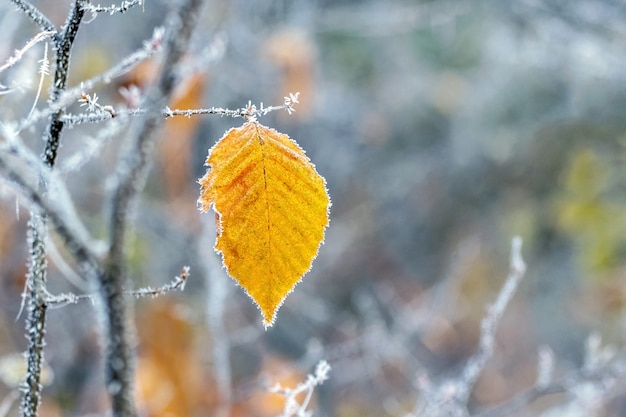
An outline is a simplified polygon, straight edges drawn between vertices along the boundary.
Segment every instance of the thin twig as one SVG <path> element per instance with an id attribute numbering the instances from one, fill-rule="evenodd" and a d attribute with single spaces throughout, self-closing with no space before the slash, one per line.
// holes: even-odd
<path id="1" fill-rule="evenodd" d="M 316 366 L 314 374 L 309 374 L 306 381 L 299 384 L 294 388 L 284 388 L 280 384 L 276 384 L 271 390 L 271 392 L 279 393 L 285 397 L 285 403 L 283 411 L 279 417 L 297 417 L 312 416 L 312 412 L 308 408 L 315 388 L 323 384 L 328 379 L 331 366 L 324 360 L 320 360 Z M 300 403 L 297 398 L 300 393 L 305 393 L 305 397 Z"/>
<path id="2" fill-rule="evenodd" d="M 474 417 L 499 417 L 511 415 L 523 408 L 528 406 L 537 400 L 547 396 L 575 392 L 575 388 L 587 383 L 598 383 L 602 385 L 602 381 L 623 376 L 623 370 L 617 370 L 620 368 L 603 367 L 592 371 L 580 369 L 558 380 L 552 382 L 544 386 L 536 385 L 516 395 L 507 401 L 489 408 L 478 411 Z"/>
<path id="3" fill-rule="evenodd" d="M 47 251 L 49 258 L 63 276 L 75 287 L 83 291 L 89 291 L 90 287 L 89 282 L 71 267 L 60 253 L 54 240 L 55 239 L 49 239 L 47 243 Z"/>
<path id="4" fill-rule="evenodd" d="M 514 237 L 511 244 L 510 266 L 508 276 L 494 303 L 489 308 L 482 321 L 479 348 L 475 355 L 470 358 L 459 375 L 445 379 L 439 383 L 433 383 L 426 373 L 421 373 L 417 379 L 417 387 L 421 392 L 424 403 L 418 402 L 410 416 L 433 416 L 445 415 L 462 417 L 469 416 L 467 406 L 470 394 L 477 380 L 488 361 L 492 357 L 495 343 L 495 333 L 506 308 L 516 291 L 518 284 L 525 274 L 526 266 L 521 254 L 522 241 L 520 237 Z"/>
<path id="5" fill-rule="evenodd" d="M 478 352 L 468 361 L 462 372 L 461 382 L 466 388 L 465 396 L 469 396 L 470 392 L 484 368 L 487 362 L 493 354 L 496 330 L 499 323 L 505 310 L 516 291 L 518 284 L 525 274 L 526 270 L 526 265 L 521 255 L 522 239 L 516 236 L 512 241 L 511 248 L 509 275 L 495 302 L 489 307 L 487 313 L 483 319 L 481 325 L 481 332 Z"/>
<path id="6" fill-rule="evenodd" d="M 298 103 L 299 91 L 284 98 L 284 105 L 280 105 L 265 107 L 262 102 L 259 107 L 249 102 L 247 106 L 235 110 L 220 108 L 222 107 L 214 107 L 203 109 L 191 109 L 183 110 L 177 109 L 173 110 L 168 108 L 165 109 L 163 115 L 166 117 L 180 116 L 191 117 L 195 115 L 214 114 L 222 116 L 241 117 L 248 119 L 253 119 L 259 116 L 264 116 L 274 111 L 283 110 L 287 111 L 290 114 L 295 112 L 294 104 Z"/>
<path id="7" fill-rule="evenodd" d="M 102 13 L 111 15 L 118 14 L 118 13 L 122 14 L 130 10 L 135 6 L 144 4 L 143 0 L 134 0 L 128 1 L 124 0 L 119 6 L 113 5 L 106 7 L 99 5 L 93 5 L 87 1 L 81 2 L 81 7 L 87 12 L 92 13 L 92 17 L 87 23 L 91 22 L 96 18 L 98 14 L 102 14 Z"/>
<path id="8" fill-rule="evenodd" d="M 152 56 L 160 51 L 163 34 L 163 28 L 156 28 L 151 39 L 144 42 L 143 47 L 125 58 L 108 70 L 87 80 L 81 82 L 78 86 L 62 91 L 57 100 L 53 103 L 49 103 L 47 108 L 39 111 L 35 111 L 29 118 L 21 120 L 14 129 L 17 131 L 22 131 L 30 126 L 46 117 L 59 112 L 82 97 L 85 92 L 94 88 L 97 84 L 102 83 L 108 84 L 114 79 L 128 72 L 140 62 Z M 68 124 L 68 120 L 60 116 L 60 121 Z"/>
<path id="9" fill-rule="evenodd" d="M 98 155 L 103 146 L 109 142 L 113 138 L 121 137 L 123 131 L 127 127 L 129 119 L 123 115 L 119 117 L 116 117 L 114 121 L 98 129 L 94 137 L 89 136 L 85 136 L 82 141 L 82 146 L 80 150 L 65 158 L 60 165 L 57 166 L 57 171 L 64 172 L 76 171 L 92 158 Z"/>
<path id="10" fill-rule="evenodd" d="M 12 146 L 0 146 L 0 171 L 5 177 L 18 186 L 15 189 L 33 205 L 33 209 L 46 214 L 47 220 L 54 228 L 77 263 L 88 270 L 93 268 L 97 265 L 99 257 L 97 251 L 99 244 L 92 239 L 84 225 L 80 222 L 75 209 L 62 182 L 55 177 L 52 171 L 36 158 L 34 154 L 15 142 Z M 48 189 L 54 193 L 54 198 L 50 198 L 38 187 L 41 182 L 48 184 Z"/>
<path id="11" fill-rule="evenodd" d="M 46 300 L 49 309 L 60 308 L 72 304 L 76 304 L 83 300 L 89 300 L 93 303 L 95 302 L 95 298 L 93 295 L 85 294 L 78 295 L 73 293 L 62 293 L 57 295 L 49 294 L 46 295 Z"/>
<path id="12" fill-rule="evenodd" d="M 186 265 L 182 270 L 180 275 L 177 276 L 169 283 L 157 288 L 153 288 L 149 287 L 126 291 L 126 293 L 136 297 L 150 297 L 155 298 L 164 294 L 168 292 L 175 291 L 183 291 L 185 287 L 190 274 L 190 268 Z"/>
<path id="13" fill-rule="evenodd" d="M 52 32 L 55 43 L 57 43 L 60 41 L 61 37 L 57 32 L 56 28 L 52 22 L 39 10 L 29 2 L 26 0 L 11 0 L 14 4 L 16 6 L 30 18 L 35 23 L 45 32 Z"/>
<path id="14" fill-rule="evenodd" d="M 57 32 L 51 31 L 43 31 L 34 36 L 31 40 L 28 41 L 24 47 L 20 49 L 15 51 L 13 55 L 8 59 L 6 63 L 0 66 L 0 73 L 9 68 L 10 68 L 20 61 L 26 52 L 36 44 L 53 36 Z"/>
<path id="15" fill-rule="evenodd" d="M 39 61 L 41 65 L 39 71 L 40 77 L 36 95 L 31 108 L 26 118 L 28 120 L 32 115 L 35 109 L 41 93 L 43 87 L 43 83 L 45 78 L 49 73 L 49 63 L 47 55 L 48 55 L 48 45 L 46 42 L 44 50 L 44 57 Z"/>
<path id="16" fill-rule="evenodd" d="M 248 105 L 237 109 L 230 109 L 219 107 L 215 107 L 196 109 L 170 109 L 168 106 L 161 110 L 161 115 L 166 118 L 181 116 L 190 118 L 199 115 L 216 115 L 235 118 L 240 117 L 247 119 L 252 119 L 260 116 L 264 116 L 274 111 L 286 111 L 290 113 L 295 112 L 294 104 L 298 103 L 297 98 L 300 93 L 290 94 L 290 97 L 285 97 L 285 102 L 281 105 L 265 107 L 262 102 L 259 107 L 249 102 Z M 146 109 L 127 109 L 117 110 L 111 106 L 102 106 L 95 102 L 88 94 L 84 94 L 80 101 L 88 104 L 90 113 L 71 115 L 73 114 L 67 114 L 61 117 L 62 121 L 73 125 L 89 123 L 96 123 L 108 120 L 120 116 L 125 116 L 132 117 L 146 114 Z"/>
<path id="17" fill-rule="evenodd" d="M 179 80 L 174 76 L 176 67 L 186 51 L 202 2 L 201 0 L 188 0 L 181 3 L 177 11 L 170 16 L 164 43 L 164 60 L 156 84 L 147 91 L 144 107 L 146 111 L 130 134 L 131 142 L 129 153 L 118 164 L 117 184 L 113 194 L 108 257 L 104 272 L 101 276 L 101 292 L 106 310 L 108 333 L 107 366 L 107 388 L 112 399 L 113 417 L 131 417 L 136 415 L 133 393 L 134 365 L 134 330 L 132 322 L 132 309 L 124 289 L 127 278 L 125 252 L 131 210 L 138 197 L 139 192 L 145 183 L 157 133 L 164 121 L 158 110 L 166 106 Z"/>

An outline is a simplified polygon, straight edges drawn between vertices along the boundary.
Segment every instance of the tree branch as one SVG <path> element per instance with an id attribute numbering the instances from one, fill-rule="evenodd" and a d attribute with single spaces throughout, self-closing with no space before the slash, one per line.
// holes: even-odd
<path id="1" fill-rule="evenodd" d="M 54 227 L 78 265 L 85 265 L 92 270 L 98 263 L 97 244 L 80 221 L 65 187 L 39 159 L 22 145 L 14 144 L 10 146 L 0 146 L 0 172 L 17 186 L 19 192 L 33 205 L 36 210 L 46 214 L 47 221 Z M 42 182 L 47 184 L 47 188 L 54 193 L 54 198 L 50 198 L 39 188 Z"/>
<path id="2" fill-rule="evenodd" d="M 431 416 L 445 415 L 463 417 L 470 416 L 467 407 L 470 394 L 478 378 L 484 369 L 487 362 L 493 354 L 496 330 L 505 310 L 516 291 L 518 284 L 525 274 L 526 266 L 521 254 L 522 240 L 519 236 L 512 239 L 509 272 L 505 283 L 499 293 L 495 302 L 491 305 L 482 321 L 478 352 L 469 359 L 461 372 L 458 376 L 445 379 L 437 384 L 432 382 L 426 373 L 421 374 L 418 379 L 418 385 L 426 404 L 420 412 L 418 404 L 410 416 L 418 415 Z"/>
<path id="3" fill-rule="evenodd" d="M 27 370 L 25 382 L 21 388 L 24 395 L 21 404 L 21 414 L 25 417 L 36 417 L 41 400 L 40 396 L 42 387 L 40 383 L 44 353 L 46 316 L 48 305 L 45 298 L 45 287 L 47 267 L 45 242 L 46 238 L 46 224 L 45 219 L 41 214 L 33 213 L 29 222 L 28 237 L 29 255 L 27 285 L 29 289 L 28 312 L 26 324 L 28 344 L 27 353 Z"/>
<path id="4" fill-rule="evenodd" d="M 43 41 L 56 34 L 56 32 L 48 31 L 44 31 L 39 33 L 27 42 L 25 46 L 20 49 L 15 51 L 13 55 L 8 59 L 6 63 L 0 66 L 0 73 L 13 66 L 20 61 L 26 52 L 35 45 L 40 42 Z"/>
<path id="5" fill-rule="evenodd" d="M 23 417 L 37 417 L 40 403 L 41 383 L 40 384 L 45 341 L 47 301 L 46 278 L 47 271 L 46 254 L 47 220 L 49 212 L 31 212 L 28 235 L 29 241 L 29 270 L 26 284 L 29 288 L 29 296 L 27 310 L 26 330 L 28 342 L 27 377 L 22 390 L 24 394 L 21 405 Z M 13 0 L 16 5 L 48 32 L 55 32 L 56 56 L 56 67 L 50 103 L 57 101 L 62 91 L 66 88 L 71 49 L 81 20 L 84 13 L 76 1 L 68 16 L 63 32 L 59 36 L 51 22 L 38 10 L 33 6 L 20 0 Z M 55 164 L 63 123 L 60 119 L 62 109 L 52 115 L 46 137 L 46 144 L 42 157 L 45 164 L 52 169 Z M 35 196 L 43 196 L 42 202 L 47 194 L 47 183 L 40 177 L 38 187 L 39 193 L 31 193 Z"/>
<path id="6" fill-rule="evenodd" d="M 56 65 L 54 79 L 49 103 L 53 104 L 58 101 L 62 92 L 66 89 L 72 48 L 82 19 L 84 15 L 84 10 L 80 5 L 82 1 L 76 0 L 69 14 L 62 32 L 60 41 L 58 42 L 56 52 Z M 64 109 L 60 109 L 52 114 L 47 134 L 45 138 L 46 144 L 42 158 L 51 168 L 55 163 L 60 139 L 60 135 L 64 125 L 61 117 Z"/>
<path id="7" fill-rule="evenodd" d="M 57 32 L 56 28 L 52 22 L 39 10 L 29 2 L 26 0 L 11 0 L 17 8 L 23 12 L 35 23 L 44 31 L 49 32 L 53 32 L 53 38 L 57 45 L 61 38 Z"/>
<path id="8" fill-rule="evenodd" d="M 164 121 L 159 110 L 167 104 L 179 80 L 176 71 L 177 66 L 188 47 L 190 37 L 203 0 L 187 0 L 182 3 L 177 11 L 170 16 L 165 37 L 163 64 L 156 83 L 148 90 L 144 103 L 145 113 L 130 133 L 131 146 L 118 165 L 118 176 L 112 202 L 109 249 L 106 265 L 101 276 L 101 293 L 106 309 L 109 343 L 106 362 L 107 372 L 107 388 L 112 399 L 113 417 L 131 417 L 136 415 L 133 397 L 134 356 L 133 352 L 134 334 L 129 296 L 123 290 L 127 279 L 124 253 L 131 209 L 145 183 L 157 133 Z"/>
<path id="9" fill-rule="evenodd" d="M 510 264 L 509 274 L 505 283 L 500 291 L 496 300 L 488 309 L 487 313 L 483 319 L 481 325 L 481 332 L 478 352 L 469 360 L 463 370 L 461 378 L 462 385 L 466 387 L 465 397 L 468 398 L 470 392 L 484 368 L 487 362 L 493 354 L 495 339 L 495 334 L 499 323 L 505 310 L 516 291 L 519 283 L 526 271 L 526 265 L 521 255 L 522 239 L 516 236 L 512 241 L 511 247 Z"/>
<path id="10" fill-rule="evenodd" d="M 110 83 L 112 79 L 120 76 L 126 73 L 140 62 L 152 56 L 159 50 L 163 35 L 162 28 L 156 28 L 151 39 L 145 42 L 142 48 L 134 52 L 125 58 L 108 70 L 90 79 L 81 82 L 78 86 L 62 91 L 57 100 L 53 103 L 49 103 L 48 107 L 42 110 L 33 112 L 29 117 L 20 121 L 17 125 L 16 130 L 21 131 L 31 126 L 44 118 L 59 112 L 69 105 L 80 99 L 85 92 L 90 90 L 96 85 L 100 83 Z M 62 115 L 59 120 L 67 124 L 72 122 Z"/>

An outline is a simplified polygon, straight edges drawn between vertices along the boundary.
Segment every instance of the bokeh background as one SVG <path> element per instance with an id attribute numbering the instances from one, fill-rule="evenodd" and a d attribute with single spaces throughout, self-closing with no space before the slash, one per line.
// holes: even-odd
<path id="1" fill-rule="evenodd" d="M 595 332 L 620 352 L 625 333 L 626 271 L 626 64 L 626 3 L 617 0 L 335 1 L 324 0 L 230 1 L 208 0 L 188 59 L 204 61 L 180 86 L 171 108 L 242 107 L 248 102 L 280 105 L 289 92 L 301 92 L 296 114 L 271 113 L 260 121 L 294 137 L 326 179 L 332 202 L 330 227 L 313 267 L 282 306 L 275 325 L 265 332 L 257 308 L 225 273 L 212 249 L 215 236 L 212 214 L 200 214 L 195 206 L 207 151 L 229 128 L 241 125 L 241 119 L 212 116 L 168 120 L 137 215 L 129 254 L 134 288 L 164 286 L 188 264 L 192 275 L 184 292 L 135 301 L 138 336 L 138 398 L 145 416 L 277 416 L 282 409 L 281 397 L 266 392 L 275 382 L 294 387 L 323 358 L 332 366 L 331 379 L 316 391 L 315 416 L 404 416 L 420 407 L 419 376 L 427 373 L 434 381 L 454 374 L 477 349 L 481 319 L 507 276 L 511 237 L 521 235 L 528 271 L 498 328 L 495 353 L 472 392 L 470 410 L 480 410 L 508 400 L 535 383 L 539 348 L 548 346 L 554 353 L 556 378 L 582 366 L 586 338 Z M 43 417 L 101 413 L 107 406 L 102 373 L 102 346 L 97 307 L 87 301 L 49 311 L 46 356 L 52 381 L 44 391 Z M 97 139 L 105 125 L 79 125 L 65 132 L 58 166 L 84 221 L 96 237 L 105 238 L 110 183 L 125 135 Z M 0 222 L 0 351 L 3 382 L 0 398 L 11 399 L 13 355 L 25 350 L 24 315 L 18 317 L 25 272 L 27 206 L 3 183 Z M 81 27 L 73 55 L 70 86 L 102 72 L 139 47 L 164 20 L 169 2 L 151 0 L 123 15 L 103 15 Z M 0 118 L 3 124 L 27 115 L 37 87 L 37 62 L 44 54 L 40 44 L 16 67 L 0 75 L 0 83 L 22 88 L 0 97 Z M 38 32 L 36 27 L 7 1 L 0 1 L 0 64 Z M 94 289 L 70 271 L 74 268 L 61 245 L 50 258 L 49 291 L 87 293 Z M 95 89 L 101 104 L 126 105 L 119 89 L 145 86 L 156 63 L 147 61 L 128 74 Z M 616 416 L 626 413 L 623 388 L 602 400 L 597 415 Z M 527 404 L 513 416 L 538 415 L 566 400 L 564 393 Z M 34 1 L 58 27 L 64 22 L 69 1 Z M 38 153 L 42 147 L 42 122 L 21 136 Z M 81 112 L 78 102 L 70 111 Z"/>

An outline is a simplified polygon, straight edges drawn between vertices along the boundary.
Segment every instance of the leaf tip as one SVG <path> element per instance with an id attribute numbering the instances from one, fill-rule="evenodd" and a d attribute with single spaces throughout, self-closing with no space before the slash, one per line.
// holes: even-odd
<path id="1" fill-rule="evenodd" d="M 249 294 L 261 312 L 262 318 L 263 326 L 266 331 L 273 326 L 276 320 L 278 311 L 285 300 L 286 296 L 277 304 L 270 305 L 262 304 L 256 299 Z"/>
<path id="2" fill-rule="evenodd" d="M 263 326 L 265 331 L 266 331 L 271 327 L 274 325 L 275 319 L 275 315 L 270 318 L 272 319 L 268 319 L 264 314 L 263 316 Z"/>

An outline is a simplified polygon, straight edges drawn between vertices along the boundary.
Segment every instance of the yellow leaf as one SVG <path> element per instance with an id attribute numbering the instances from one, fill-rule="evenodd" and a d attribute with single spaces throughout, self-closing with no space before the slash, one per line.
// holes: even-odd
<path id="1" fill-rule="evenodd" d="M 203 211 L 207 211 L 213 206 L 218 218 L 218 236 L 215 249 L 222 254 L 224 263 L 230 276 L 237 280 L 261 309 L 266 327 L 272 324 L 278 309 L 287 295 L 310 268 L 324 237 L 324 231 L 328 224 L 328 211 L 330 204 L 324 181 L 302 149 L 286 135 L 264 126 L 255 121 L 250 121 L 238 128 L 233 128 L 210 150 L 207 162 L 210 168 L 205 176 L 200 179 L 201 191 L 199 202 Z"/>

